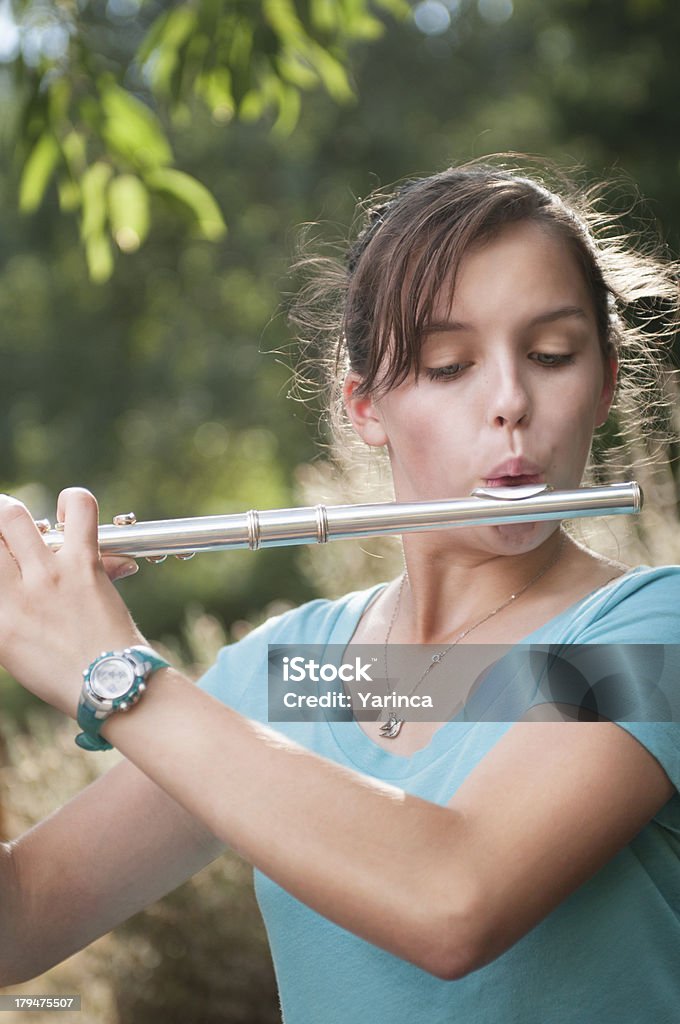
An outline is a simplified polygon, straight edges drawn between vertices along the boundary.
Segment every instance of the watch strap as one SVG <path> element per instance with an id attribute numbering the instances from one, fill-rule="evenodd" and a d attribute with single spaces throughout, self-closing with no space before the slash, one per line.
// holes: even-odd
<path id="1" fill-rule="evenodd" d="M 89 751 L 102 751 L 112 749 L 112 745 L 101 736 L 99 732 L 102 725 L 111 716 L 107 715 L 102 719 L 97 719 L 95 710 L 81 701 L 77 714 L 77 721 L 83 731 L 75 737 L 75 741 L 78 746 Z"/>
<path id="2" fill-rule="evenodd" d="M 112 702 L 112 707 L 108 710 L 97 708 L 88 697 L 85 683 L 77 711 L 77 722 L 83 731 L 75 737 L 76 744 L 83 749 L 90 751 L 103 751 L 112 749 L 112 745 L 100 735 L 100 731 L 105 722 L 115 713 L 121 710 L 127 710 L 139 700 L 145 687 L 140 688 L 148 679 L 152 673 L 162 668 L 170 667 L 168 661 L 158 655 L 150 648 L 143 646 L 136 646 L 120 651 L 104 652 L 92 662 L 84 674 L 86 679 L 100 660 L 114 656 L 123 657 L 133 655 L 132 661 L 140 659 L 132 686 L 126 693 Z"/>

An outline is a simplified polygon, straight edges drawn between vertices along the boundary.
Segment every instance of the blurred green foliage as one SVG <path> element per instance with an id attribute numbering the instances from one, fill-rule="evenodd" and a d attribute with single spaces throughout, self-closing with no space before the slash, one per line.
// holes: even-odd
<path id="1" fill-rule="evenodd" d="M 298 121 L 302 91 L 322 87 L 333 100 L 344 103 L 354 96 L 346 70 L 348 44 L 377 38 L 384 27 L 364 0 L 265 0 L 257 4 L 235 0 L 189 0 L 171 5 L 153 0 L 142 5 L 138 0 L 95 0 L 82 4 L 20 0 L 5 13 L 5 30 L 16 32 L 16 46 L 6 45 L 5 60 L 14 66 L 18 108 L 16 134 L 20 166 L 19 209 L 33 213 L 42 203 L 51 180 L 56 177 L 61 212 L 77 212 L 90 275 L 95 282 L 107 281 L 113 272 L 114 248 L 133 252 L 144 242 L 149 228 L 149 208 L 152 195 L 165 196 L 189 212 L 197 235 L 215 241 L 227 230 L 219 206 L 198 178 L 176 169 L 166 120 L 180 124 L 191 117 L 194 100 L 205 105 L 217 125 L 236 117 L 251 123 L 273 115 L 272 132 L 288 136 Z M 401 15 L 409 9 L 403 0 L 376 0 L 373 7 Z"/>

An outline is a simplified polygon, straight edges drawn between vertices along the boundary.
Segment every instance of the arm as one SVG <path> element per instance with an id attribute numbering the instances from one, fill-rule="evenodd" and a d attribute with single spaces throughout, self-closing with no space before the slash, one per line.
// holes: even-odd
<path id="1" fill-rule="evenodd" d="M 222 706 L 170 669 L 158 673 L 144 698 L 130 715 L 113 716 L 103 733 L 123 754 L 207 829 L 304 902 L 348 930 L 444 978 L 457 978 L 499 955 L 625 845 L 671 796 L 672 785 L 654 758 L 618 727 L 605 723 L 520 723 L 510 730 L 444 808 L 332 764 Z M 69 715 L 75 715 L 81 670 L 99 650 L 140 642 L 120 598 L 99 570 L 96 552 L 96 513 L 90 499 L 75 494 L 69 505 L 64 547 L 57 557 L 47 552 L 25 510 L 0 506 L 0 529 L 14 557 L 0 555 L 0 576 L 12 603 L 0 622 L 0 648 L 13 675 Z M 44 645 L 35 645 L 36 619 L 43 631 Z"/>
<path id="2" fill-rule="evenodd" d="M 209 863 L 222 852 L 225 846 L 133 766 L 123 761 L 64 806 L 14 842 L 0 845 L 0 987 L 18 984 L 46 971 L 172 890 Z"/>
<path id="3" fill-rule="evenodd" d="M 491 751 L 443 808 L 323 760 L 270 730 L 245 719 L 189 685 L 173 671 L 165 671 L 133 716 L 112 718 L 105 728 L 106 737 L 201 821 L 292 894 L 348 930 L 444 978 L 458 978 L 500 955 L 626 845 L 673 794 L 673 787 L 657 761 L 632 737 L 612 723 L 517 723 Z M 178 773 L 176 750 L 184 750 Z"/>
<path id="4" fill-rule="evenodd" d="M 0 966 L 9 963 L 14 951 L 14 927 L 20 916 L 18 906 L 18 881 L 16 873 L 12 847 L 10 843 L 0 842 Z M 0 971 L 0 988 L 9 983 L 4 980 L 4 966 Z"/>
<path id="5" fill-rule="evenodd" d="M 467 835 L 466 856 L 473 862 L 482 902 L 474 941 L 478 968 L 498 957 L 543 919 L 572 892 L 589 879 L 629 843 L 673 795 L 676 790 L 658 761 L 625 730 L 610 722 L 533 722 L 517 722 L 502 738 L 465 781 L 451 801 L 466 822 Z"/>

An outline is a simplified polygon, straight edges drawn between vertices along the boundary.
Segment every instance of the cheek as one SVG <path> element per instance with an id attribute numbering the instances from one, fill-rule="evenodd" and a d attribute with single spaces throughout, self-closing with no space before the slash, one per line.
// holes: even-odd
<path id="1" fill-rule="evenodd" d="M 382 400 L 380 408 L 382 424 L 392 444 L 396 446 L 409 446 L 417 443 L 417 439 L 424 430 L 431 430 L 436 424 L 437 412 L 435 403 L 427 400 L 423 394 L 415 389 L 399 393 L 399 388 Z"/>
<path id="2" fill-rule="evenodd" d="M 556 441 L 555 455 L 558 463 L 582 472 L 589 455 L 596 423 L 597 402 L 592 395 L 581 394 L 574 396 L 574 402 L 563 402 L 564 415 L 555 421 L 555 425 L 559 425 L 559 432 Z"/>
<path id="3" fill-rule="evenodd" d="M 563 418 L 571 418 L 575 429 L 589 430 L 594 428 L 600 406 L 605 380 L 603 367 L 598 358 L 594 358 L 577 374 L 570 378 L 556 379 L 556 392 L 559 397 L 559 403 L 553 407 L 557 413 L 562 408 Z"/>
<path id="4" fill-rule="evenodd" d="M 574 404 L 572 420 L 574 428 L 580 432 L 591 431 L 594 427 L 598 402 L 596 396 L 592 395 L 581 395 L 576 397 Z"/>
<path id="5" fill-rule="evenodd" d="M 399 466 L 409 479 L 422 473 L 430 474 L 433 468 L 441 458 L 444 448 L 450 445 L 451 431 L 448 425 L 447 418 L 435 404 L 422 400 L 422 396 L 411 395 L 401 401 L 393 403 L 389 409 L 384 409 L 383 423 L 388 440 L 387 445 L 393 469 Z"/>

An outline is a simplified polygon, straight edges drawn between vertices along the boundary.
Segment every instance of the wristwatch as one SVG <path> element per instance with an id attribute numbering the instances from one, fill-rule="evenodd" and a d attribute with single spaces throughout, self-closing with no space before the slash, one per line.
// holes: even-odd
<path id="1" fill-rule="evenodd" d="M 102 652 L 83 673 L 84 679 L 77 711 L 77 721 L 83 731 L 75 737 L 76 744 L 89 751 L 113 749 L 111 745 L 100 734 L 101 728 L 114 713 L 127 711 L 137 703 L 146 689 L 147 681 L 152 673 L 162 668 L 169 667 L 169 663 L 146 646 L 133 646 L 120 651 Z"/>

